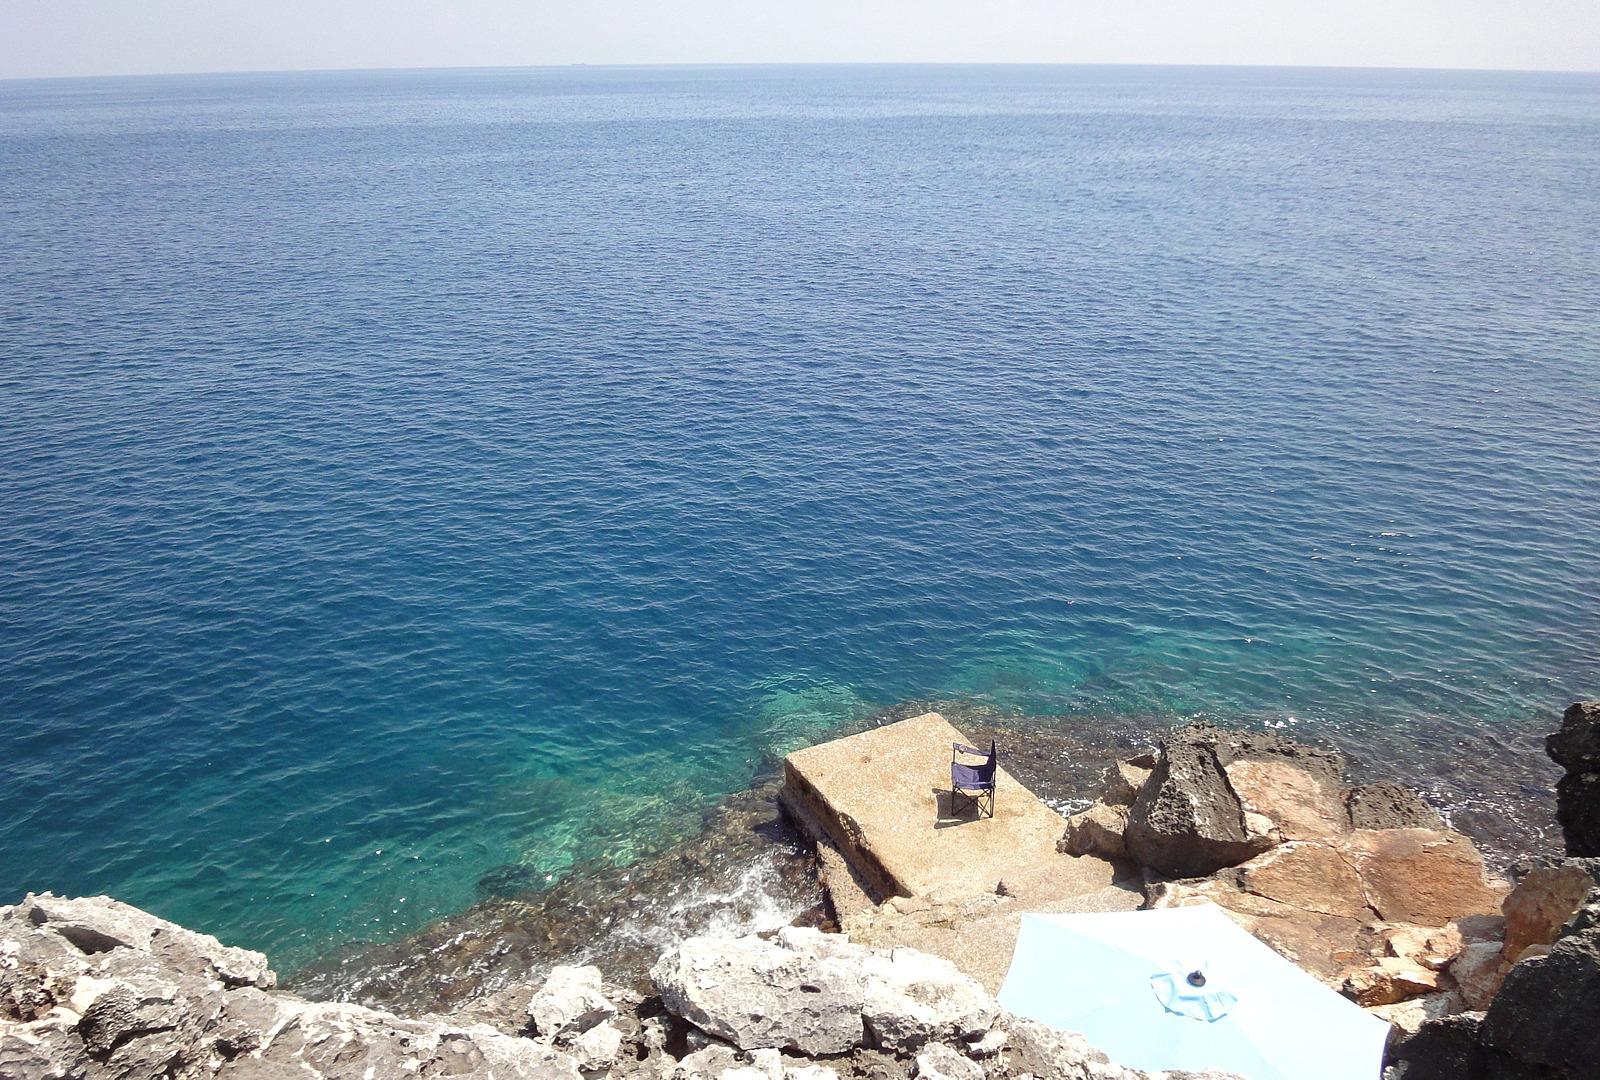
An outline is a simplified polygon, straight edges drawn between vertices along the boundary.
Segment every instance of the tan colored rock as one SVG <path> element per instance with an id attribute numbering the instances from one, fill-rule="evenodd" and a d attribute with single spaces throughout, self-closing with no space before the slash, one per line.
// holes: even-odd
<path id="1" fill-rule="evenodd" d="M 1455 832 L 1420 829 L 1376 830 L 1355 830 L 1338 847 L 1351 859 L 1365 886 L 1367 902 L 1383 920 L 1439 927 L 1464 915 L 1496 913 L 1506 893 L 1506 885 L 1486 879 L 1482 859 L 1468 838 Z"/>
<path id="2" fill-rule="evenodd" d="M 1597 884 L 1595 873 L 1588 864 L 1600 865 L 1600 860 L 1570 860 L 1550 866 L 1539 866 L 1530 871 L 1505 899 L 1502 908 L 1506 920 L 1503 956 L 1514 961 L 1530 946 L 1553 944 L 1561 928 L 1580 908 L 1588 894 Z"/>
<path id="3" fill-rule="evenodd" d="M 1348 832 L 1348 817 L 1338 789 L 1330 787 L 1324 780 L 1297 766 L 1280 760 L 1240 759 L 1228 764 L 1225 771 L 1247 814 L 1256 813 L 1271 822 L 1271 827 L 1282 840 L 1328 840 Z"/>
<path id="4" fill-rule="evenodd" d="M 792 817 L 805 828 L 835 845 L 873 896 L 886 898 L 898 895 L 923 896 L 936 902 L 993 893 L 998 883 L 1023 878 L 1042 863 L 1054 862 L 1057 878 L 1074 877 L 1077 891 L 1086 894 L 1112 884 L 1116 868 L 1099 857 L 1057 858 L 1056 845 L 1062 834 L 1062 819 L 1005 769 L 1006 756 L 1002 750 L 992 817 L 979 817 L 969 808 L 956 815 L 949 799 L 951 745 L 988 742 L 963 734 L 937 713 L 929 713 L 793 752 L 785 760 L 785 780 L 779 796 Z"/>
<path id="5" fill-rule="evenodd" d="M 1230 876 L 1241 890 L 1311 912 L 1356 919 L 1371 918 L 1372 912 L 1367 904 L 1362 880 L 1351 861 L 1330 845 L 1307 842 L 1291 842 L 1258 856 L 1232 871 L 1223 871 L 1219 876 Z"/>
<path id="6" fill-rule="evenodd" d="M 1340 990 L 1349 971 L 1373 965 L 1383 954 L 1383 945 L 1375 930 L 1363 920 L 1323 915 L 1241 891 L 1229 881 L 1213 878 L 1159 884 L 1151 888 L 1147 907 L 1155 908 L 1213 903 L 1224 909 L 1234 920 L 1270 947 L 1332 988 Z"/>
<path id="7" fill-rule="evenodd" d="M 1452 923 L 1439 929 L 1400 924 L 1380 931 L 1387 955 L 1411 961 L 1434 971 L 1443 970 L 1457 954 L 1465 943 L 1459 929 Z"/>
<path id="8" fill-rule="evenodd" d="M 1109 766 L 1102 774 L 1099 781 L 1100 796 L 1099 801 L 1108 805 L 1125 807 L 1130 806 L 1150 774 L 1152 769 L 1139 766 L 1127 761 L 1118 761 Z"/>
<path id="9" fill-rule="evenodd" d="M 1127 806 L 1097 802 L 1088 809 L 1068 818 L 1065 831 L 1057 846 L 1059 852 L 1072 856 L 1099 855 L 1107 858 L 1124 859 L 1128 855 L 1123 834 L 1127 824 Z"/>
<path id="10" fill-rule="evenodd" d="M 1393 1004 L 1439 991 L 1439 974 L 1406 959 L 1395 957 L 1381 957 L 1376 964 L 1347 973 L 1342 990 L 1359 1004 L 1367 1007 Z"/>
<path id="11" fill-rule="evenodd" d="M 1466 944 L 1448 968 L 1449 973 L 1456 981 L 1459 994 L 1468 1009 L 1481 1010 L 1486 1008 L 1498 990 L 1510 965 L 1502 959 L 1500 943 L 1490 941 Z"/>
<path id="12" fill-rule="evenodd" d="M 865 881 L 857 874 L 837 848 L 825 838 L 820 838 L 816 844 L 818 875 L 835 918 L 841 928 L 847 931 L 859 922 L 864 915 L 876 906 Z"/>

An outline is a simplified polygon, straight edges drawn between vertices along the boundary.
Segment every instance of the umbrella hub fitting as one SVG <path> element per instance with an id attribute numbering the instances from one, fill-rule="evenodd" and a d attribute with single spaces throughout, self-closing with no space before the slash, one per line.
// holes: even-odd
<path id="1" fill-rule="evenodd" d="M 1197 988 L 1204 987 L 1207 982 L 1205 974 L 1199 970 L 1194 970 L 1187 974 L 1186 980 L 1189 985 Z"/>

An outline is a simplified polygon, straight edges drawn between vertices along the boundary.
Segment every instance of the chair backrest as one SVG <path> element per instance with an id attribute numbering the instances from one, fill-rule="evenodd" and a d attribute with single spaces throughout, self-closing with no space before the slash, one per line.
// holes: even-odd
<path id="1" fill-rule="evenodd" d="M 993 785 L 997 767 L 997 750 L 995 742 L 991 739 L 991 746 L 982 764 L 969 764 L 958 761 L 952 761 L 951 771 L 953 784 L 958 787 L 985 787 Z M 957 753 L 965 752 L 980 756 L 983 752 L 956 743 L 955 749 Z"/>

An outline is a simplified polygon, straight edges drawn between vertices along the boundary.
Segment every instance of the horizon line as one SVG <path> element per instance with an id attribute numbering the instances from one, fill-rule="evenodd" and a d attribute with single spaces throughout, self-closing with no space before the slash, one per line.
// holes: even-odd
<path id="1" fill-rule="evenodd" d="M 492 71 L 552 71 L 579 68 L 618 70 L 659 69 L 821 67 L 1004 67 L 1027 68 L 1179 68 L 1184 69 L 1484 73 L 1523 75 L 1600 75 L 1600 69 L 1481 67 L 1408 65 L 1229 63 L 1138 61 L 877 60 L 803 61 L 720 61 L 568 62 L 552 63 L 467 65 L 204 69 L 169 71 L 135 71 L 40 75 L 0 75 L 0 83 L 41 82 L 113 79 L 152 79 L 198 77 Z"/>

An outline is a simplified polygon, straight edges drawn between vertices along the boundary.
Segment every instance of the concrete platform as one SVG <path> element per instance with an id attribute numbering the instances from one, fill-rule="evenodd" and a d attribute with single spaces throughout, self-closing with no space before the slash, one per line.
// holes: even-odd
<path id="1" fill-rule="evenodd" d="M 1075 858 L 1057 853 L 1065 821 L 1004 770 L 1003 749 L 993 818 L 979 818 L 971 807 L 952 817 L 950 803 L 951 744 L 974 742 L 936 713 L 927 714 L 792 753 L 786 759 L 782 798 L 792 814 L 835 846 L 876 901 L 896 896 L 926 898 L 939 904 L 995 894 L 1002 881 L 1008 894 L 1048 903 L 1110 887 L 1115 877 L 1113 863 L 1094 857 Z"/>

